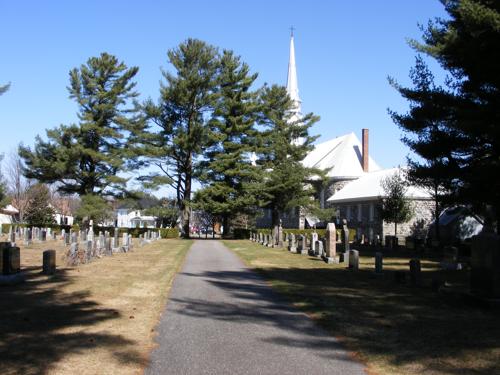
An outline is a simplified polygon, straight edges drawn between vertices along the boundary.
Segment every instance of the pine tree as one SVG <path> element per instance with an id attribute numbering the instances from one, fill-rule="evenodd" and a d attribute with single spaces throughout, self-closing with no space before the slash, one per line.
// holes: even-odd
<path id="1" fill-rule="evenodd" d="M 192 183 L 199 173 L 199 157 L 203 152 L 207 144 L 208 130 L 208 123 L 213 107 L 217 85 L 218 59 L 217 49 L 199 40 L 189 39 L 176 48 L 168 52 L 169 61 L 175 69 L 175 74 L 163 71 L 163 76 L 165 80 L 160 89 L 160 98 L 158 104 L 149 101 L 143 106 L 147 117 L 151 120 L 137 136 L 137 153 L 144 156 L 144 164 L 153 164 L 159 167 L 162 173 L 156 173 L 142 178 L 154 184 L 168 184 L 176 190 L 176 197 L 181 214 L 181 221 L 183 236 L 189 238 L 191 203 Z"/>
<path id="2" fill-rule="evenodd" d="M 385 195 L 382 201 L 382 205 L 380 207 L 380 217 L 385 221 L 389 223 L 394 223 L 395 232 L 394 233 L 396 237 L 397 233 L 397 225 L 409 221 L 413 216 L 413 208 L 410 201 L 406 198 L 407 186 L 406 181 L 400 173 L 396 171 L 393 175 L 389 176 L 382 180 L 382 185 Z"/>
<path id="3" fill-rule="evenodd" d="M 10 87 L 10 83 L 5 85 L 0 85 L 0 95 L 4 94 Z"/>
<path id="4" fill-rule="evenodd" d="M 95 224 L 104 223 L 105 221 L 113 219 L 114 215 L 110 205 L 103 197 L 97 195 L 91 194 L 81 196 L 81 201 L 79 206 L 76 211 L 76 218 L 86 224 L 91 220 L 93 220 Z"/>
<path id="5" fill-rule="evenodd" d="M 411 173 L 421 179 L 433 179 L 446 194 L 443 200 L 474 206 L 477 213 L 493 211 L 497 221 L 497 232 L 500 232 L 500 179 L 496 178 L 500 173 L 500 74 L 498 62 L 500 58 L 500 2 L 491 0 L 449 0 L 443 2 L 450 18 L 433 21 L 424 29 L 423 44 L 412 40 L 411 45 L 419 52 L 435 59 L 449 74 L 444 85 L 436 85 L 433 75 L 421 56 L 417 57 L 415 68 L 410 72 L 414 87 L 403 87 L 391 79 L 393 85 L 410 104 L 410 111 L 405 114 L 392 113 L 393 120 L 406 134 L 403 140 L 421 159 L 413 160 Z"/>
<path id="6" fill-rule="evenodd" d="M 25 215 L 25 222 L 31 225 L 43 225 L 55 223 L 54 214 L 56 213 L 50 204 L 50 191 L 46 185 L 38 183 L 38 184 L 33 185 L 28 189 L 29 203 Z"/>
<path id="7" fill-rule="evenodd" d="M 201 180 L 204 185 L 203 189 L 197 192 L 195 199 L 197 207 L 213 216 L 222 218 L 223 232 L 224 237 L 230 233 L 230 220 L 240 214 L 249 212 L 256 207 L 257 201 L 256 183 L 260 178 L 260 172 L 251 162 L 249 156 L 255 145 L 255 139 L 256 131 L 254 127 L 259 107 L 257 101 L 257 93 L 250 90 L 258 74 L 250 74 L 248 65 L 241 62 L 240 57 L 235 56 L 232 51 L 224 51 L 220 60 L 220 70 L 218 78 L 218 88 L 217 98 L 210 126 L 209 138 L 211 143 L 204 155 L 206 159 L 201 163 L 202 171 Z"/>
<path id="8" fill-rule="evenodd" d="M 78 69 L 73 69 L 70 73 L 69 97 L 75 100 L 79 107 L 79 124 L 63 125 L 47 131 L 47 142 L 38 136 L 33 150 L 29 147 L 19 146 L 19 152 L 26 164 L 25 173 L 26 177 L 49 183 L 56 183 L 60 192 L 70 194 L 76 193 L 80 195 L 104 195 L 125 189 L 126 179 L 116 175 L 125 169 L 127 157 L 127 134 L 140 125 L 141 119 L 138 115 L 138 109 L 136 105 L 129 106 L 138 93 L 133 90 L 136 84 L 132 80 L 138 71 L 137 67 L 129 68 L 115 57 L 103 52 L 99 57 L 93 57 Z"/>
<path id="9" fill-rule="evenodd" d="M 320 180 L 324 178 L 324 173 L 319 170 L 305 167 L 301 162 L 312 149 L 312 143 L 316 137 L 309 136 L 308 129 L 320 118 L 310 113 L 303 116 L 298 120 L 292 122 L 293 104 L 284 87 L 274 85 L 263 89 L 260 97 L 262 112 L 259 123 L 264 129 L 259 135 L 258 163 L 263 175 L 263 181 L 260 187 L 261 197 L 261 207 L 271 210 L 273 227 L 278 225 L 281 217 L 286 210 L 298 207 L 309 208 L 314 205 L 312 198 L 314 194 L 314 189 L 310 181 L 316 179 Z M 304 142 L 296 142 L 300 138 Z"/>

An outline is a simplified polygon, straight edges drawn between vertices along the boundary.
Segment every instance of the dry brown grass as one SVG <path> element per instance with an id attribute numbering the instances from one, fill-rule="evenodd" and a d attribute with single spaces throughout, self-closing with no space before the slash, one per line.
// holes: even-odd
<path id="1" fill-rule="evenodd" d="M 436 259 L 422 259 L 423 287 L 417 288 L 394 283 L 392 271 L 408 269 L 408 262 L 412 254 L 404 253 L 386 252 L 384 262 L 385 273 L 383 277 L 373 275 L 374 263 L 373 252 L 360 252 L 360 270 L 356 272 L 346 270 L 344 265 L 328 265 L 315 258 L 290 253 L 283 249 L 271 249 L 245 240 L 241 241 L 225 241 L 246 263 L 264 275 L 273 287 L 283 294 L 296 306 L 304 311 L 335 336 L 340 338 L 355 355 L 367 363 L 370 374 L 433 374 L 438 375 L 471 374 L 491 375 L 500 373 L 500 322 L 498 310 L 491 310 L 467 305 L 462 299 L 446 297 L 431 288 L 431 279 L 436 278 L 449 281 L 458 287 L 467 282 L 468 271 L 440 271 Z"/>
<path id="2" fill-rule="evenodd" d="M 190 245 L 190 241 L 174 240 L 161 240 L 140 248 L 136 246 L 132 252 L 116 254 L 111 257 L 105 257 L 75 268 L 63 267 L 62 259 L 65 249 L 60 242 L 49 241 L 45 244 L 34 244 L 28 248 L 21 247 L 22 270 L 27 273 L 27 282 L 16 286 L 0 287 L 0 299 L 2 306 L 0 313 L 0 374 L 134 374 L 141 373 L 153 344 L 154 330 L 165 302 L 173 277 L 178 270 Z M 58 272 L 53 276 L 41 275 L 42 253 L 46 248 L 57 250 Z"/>

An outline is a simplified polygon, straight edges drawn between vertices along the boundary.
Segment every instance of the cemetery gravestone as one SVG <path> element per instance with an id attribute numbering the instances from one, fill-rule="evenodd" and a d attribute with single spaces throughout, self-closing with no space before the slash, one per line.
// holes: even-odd
<path id="1" fill-rule="evenodd" d="M 314 231 L 311 235 L 311 251 L 310 249 L 311 255 L 316 255 L 316 250 L 317 248 L 316 244 L 318 240 L 318 234 L 315 232 Z"/>
<path id="2" fill-rule="evenodd" d="M 54 250 L 47 250 L 43 252 L 43 273 L 49 275 L 51 275 L 55 273 L 56 269 L 56 251 Z"/>
<path id="3" fill-rule="evenodd" d="M 307 254 L 306 241 L 306 237 L 303 235 L 299 235 L 297 252 L 298 251 L 301 254 Z"/>
<path id="4" fill-rule="evenodd" d="M 316 248 L 317 250 L 316 257 L 321 258 L 323 257 L 324 251 L 324 245 L 322 240 L 318 240 L 316 243 Z"/>
<path id="5" fill-rule="evenodd" d="M 10 275 L 15 274 L 20 272 L 20 251 L 19 247 L 12 247 L 10 242 L 0 242 L 0 261 L 1 271 L 3 275 Z"/>
<path id="6" fill-rule="evenodd" d="M 359 269 L 359 251 L 357 250 L 350 250 L 349 253 L 349 269 L 356 271 Z"/>
<path id="7" fill-rule="evenodd" d="M 290 235 L 289 233 L 288 239 L 289 243 L 288 244 L 288 250 L 293 253 L 296 253 L 297 249 L 296 248 L 295 236 L 292 232 Z"/>
<path id="8" fill-rule="evenodd" d="M 496 299 L 500 298 L 500 236 L 486 228 L 479 234 L 473 237 L 472 241 L 471 258 L 471 276 L 470 280 L 471 292 L 479 296 Z"/>
<path id="9" fill-rule="evenodd" d="M 336 231 L 335 224 L 333 223 L 328 223 L 327 225 L 326 232 L 326 236 L 325 261 L 330 264 L 332 263 L 336 263 L 337 262 L 336 255 Z"/>
<path id="10" fill-rule="evenodd" d="M 281 220 L 280 219 L 280 223 L 278 227 L 278 236 L 277 240 L 278 244 L 278 247 L 282 248 L 284 246 L 283 243 L 283 230 L 281 222 Z"/>
<path id="11" fill-rule="evenodd" d="M 421 265 L 420 260 L 416 259 L 412 259 L 409 263 L 410 269 L 410 281 L 412 286 L 419 286 L 421 283 Z"/>
<path id="12" fill-rule="evenodd" d="M 375 273 L 378 274 L 382 274 L 383 270 L 383 254 L 380 252 L 376 252 L 375 255 Z"/>
<path id="13" fill-rule="evenodd" d="M 348 254 L 349 250 L 350 250 L 349 241 L 349 231 L 346 219 L 343 219 L 343 224 L 341 234 L 342 248 L 344 253 Z"/>

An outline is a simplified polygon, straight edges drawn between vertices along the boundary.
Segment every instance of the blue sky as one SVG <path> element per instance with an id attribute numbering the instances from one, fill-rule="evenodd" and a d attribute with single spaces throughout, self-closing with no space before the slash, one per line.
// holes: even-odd
<path id="1" fill-rule="evenodd" d="M 407 38 L 420 38 L 419 24 L 426 24 L 430 18 L 446 16 L 439 0 L 329 1 L 182 1 L 23 1 L 0 1 L 0 84 L 11 82 L 11 89 L 0 98 L 0 153 L 9 153 L 21 142 L 32 145 L 37 134 L 45 136 L 45 129 L 76 121 L 76 104 L 67 97 L 68 71 L 82 64 L 90 57 L 105 51 L 115 55 L 129 66 L 138 65 L 137 86 L 142 98 L 157 98 L 160 78 L 160 66 L 170 70 L 165 53 L 189 37 L 195 37 L 222 48 L 232 49 L 260 75 L 256 84 L 271 83 L 286 84 L 290 26 L 295 26 L 295 44 L 299 86 L 303 112 L 313 112 L 322 118 L 312 129 L 310 133 L 320 135 L 319 142 L 354 131 L 360 138 L 361 128 L 370 128 L 370 154 L 382 167 L 389 167 L 404 164 L 408 149 L 400 142 L 401 132 L 387 115 L 387 108 L 405 111 L 408 105 L 387 82 L 387 76 L 392 76 L 402 83 L 408 83 L 408 74 L 415 61 L 415 53 L 406 43 Z"/>

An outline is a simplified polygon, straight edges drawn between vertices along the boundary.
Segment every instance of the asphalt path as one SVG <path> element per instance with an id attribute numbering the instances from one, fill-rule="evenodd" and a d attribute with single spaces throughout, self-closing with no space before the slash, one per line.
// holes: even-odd
<path id="1" fill-rule="evenodd" d="M 158 327 L 157 347 L 153 352 L 146 374 L 327 374 L 365 374 L 363 366 L 354 360 L 339 344 L 336 340 L 314 324 L 310 318 L 295 309 L 272 290 L 258 274 L 244 266 L 240 259 L 220 242 L 212 240 L 197 240 L 188 253 L 182 270 L 175 278 L 166 307 Z"/>

